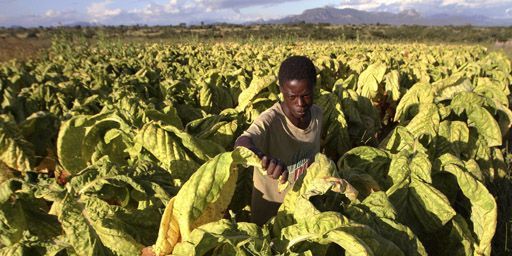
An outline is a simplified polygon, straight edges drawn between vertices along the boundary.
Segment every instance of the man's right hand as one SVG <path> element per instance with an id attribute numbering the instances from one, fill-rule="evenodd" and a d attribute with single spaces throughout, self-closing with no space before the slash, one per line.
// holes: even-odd
<path id="1" fill-rule="evenodd" d="M 268 176 L 270 176 L 274 179 L 278 179 L 281 176 L 280 183 L 284 183 L 287 181 L 288 177 L 288 172 L 286 168 L 286 165 L 278 159 L 267 155 L 263 155 L 261 158 L 262 162 L 262 166 L 266 171 Z"/>
<path id="2" fill-rule="evenodd" d="M 286 169 L 286 165 L 278 159 L 264 153 L 256 147 L 250 138 L 246 136 L 240 136 L 235 142 L 234 147 L 242 146 L 247 148 L 256 154 L 261 160 L 262 166 L 266 171 L 268 176 L 270 176 L 274 179 L 281 177 L 280 183 L 285 183 L 288 178 L 288 172 Z"/>

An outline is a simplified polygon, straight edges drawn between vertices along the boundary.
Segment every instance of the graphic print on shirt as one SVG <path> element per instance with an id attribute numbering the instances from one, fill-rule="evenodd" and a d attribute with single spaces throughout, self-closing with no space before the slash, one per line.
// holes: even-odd
<path id="1" fill-rule="evenodd" d="M 294 183 L 304 172 L 307 168 L 310 160 L 310 158 L 312 155 L 312 150 L 304 152 L 302 151 L 297 152 L 297 154 L 293 157 L 294 161 L 289 165 L 287 167 L 288 173 L 289 171 L 288 180 L 289 182 Z"/>

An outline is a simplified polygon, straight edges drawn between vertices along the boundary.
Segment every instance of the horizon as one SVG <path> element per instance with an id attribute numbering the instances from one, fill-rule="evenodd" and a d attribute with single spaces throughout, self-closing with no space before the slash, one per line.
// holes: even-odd
<path id="1" fill-rule="evenodd" d="M 39 27 L 72 26 L 78 24 L 110 26 L 129 25 L 141 25 L 156 26 L 177 25 L 184 23 L 191 25 L 219 23 L 244 24 L 253 22 L 275 20 L 294 15 L 298 15 L 307 10 L 315 8 L 331 7 L 341 9 L 349 8 L 361 11 L 397 13 L 408 10 L 414 10 L 425 17 L 443 14 L 450 14 L 456 16 L 483 16 L 498 21 L 506 22 L 508 27 L 512 19 L 512 1 L 481 1 L 477 2 L 464 0 L 408 0 L 404 1 L 388 0 L 356 0 L 342 1 L 326 0 L 316 1 L 294 0 L 259 0 L 253 1 L 231 0 L 196 0 L 192 1 L 170 0 L 166 1 L 158 0 L 131 0 L 127 1 L 113 0 L 91 1 L 65 1 L 61 0 L 53 1 L 46 0 L 38 1 L 36 5 L 25 0 L 2 0 L 0 4 L 0 27 Z"/>

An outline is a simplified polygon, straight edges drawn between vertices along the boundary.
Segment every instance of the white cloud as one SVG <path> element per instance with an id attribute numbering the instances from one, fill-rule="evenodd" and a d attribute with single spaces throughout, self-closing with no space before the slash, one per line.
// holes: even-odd
<path id="1" fill-rule="evenodd" d="M 61 12 L 53 10 L 54 9 L 49 9 L 51 10 L 46 11 L 44 15 L 44 16 L 49 17 L 56 17 L 62 14 L 61 13 Z"/>
<path id="2" fill-rule="evenodd" d="M 409 9 L 414 9 L 423 14 L 450 13 L 454 14 L 475 15 L 482 15 L 492 17 L 496 17 L 503 16 L 503 10 L 512 7 L 512 0 L 342 0 L 337 7 L 340 8 L 353 8 L 368 11 L 382 11 L 397 12 Z"/>
<path id="3" fill-rule="evenodd" d="M 56 7 L 42 12 L 36 15 L 32 14 L 18 17 L 0 17 L 0 25 L 17 25 L 30 26 L 67 24 L 84 21 L 110 25 L 129 24 L 167 25 L 182 23 L 195 24 L 202 21 L 209 22 L 228 22 L 239 23 L 260 19 L 258 18 L 271 19 L 280 18 L 279 15 L 285 15 L 269 11 L 252 12 L 253 6 L 270 6 L 269 10 L 275 5 L 287 2 L 291 5 L 295 0 L 138 0 L 136 5 L 129 5 L 119 0 L 93 0 L 93 2 L 86 4 L 79 10 L 62 10 Z M 338 0 L 337 8 L 352 8 L 369 11 L 379 11 L 398 12 L 409 9 L 413 9 L 424 15 L 442 14 L 446 13 L 464 15 L 479 15 L 497 18 L 512 18 L 512 0 Z"/>
<path id="4" fill-rule="evenodd" d="M 512 8 L 509 8 L 505 10 L 505 13 L 510 16 L 512 16 Z"/>
<path id="5" fill-rule="evenodd" d="M 91 16 L 91 17 L 95 22 L 107 19 L 116 16 L 120 15 L 123 11 L 119 8 L 111 8 L 107 7 L 113 2 L 110 0 L 105 0 L 107 1 L 93 3 L 87 7 L 87 14 Z"/>
<path id="6" fill-rule="evenodd" d="M 170 0 L 162 4 L 151 3 L 142 8 L 130 10 L 133 13 L 147 14 L 152 13 L 180 13 L 189 12 L 202 13 L 200 12 L 209 13 L 225 10 L 239 10 L 239 9 L 253 6 L 272 5 L 286 2 L 301 1 L 299 0 L 255 0 L 251 1 L 243 0 Z"/>

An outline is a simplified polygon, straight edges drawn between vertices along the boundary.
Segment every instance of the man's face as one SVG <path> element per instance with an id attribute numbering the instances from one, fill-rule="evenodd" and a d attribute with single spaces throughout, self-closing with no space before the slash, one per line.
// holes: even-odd
<path id="1" fill-rule="evenodd" d="M 308 80 L 303 79 L 299 80 L 289 80 L 279 87 L 283 95 L 285 108 L 285 113 L 288 115 L 292 115 L 288 118 L 293 118 L 301 120 L 308 114 L 311 107 L 313 103 L 313 86 Z"/>

